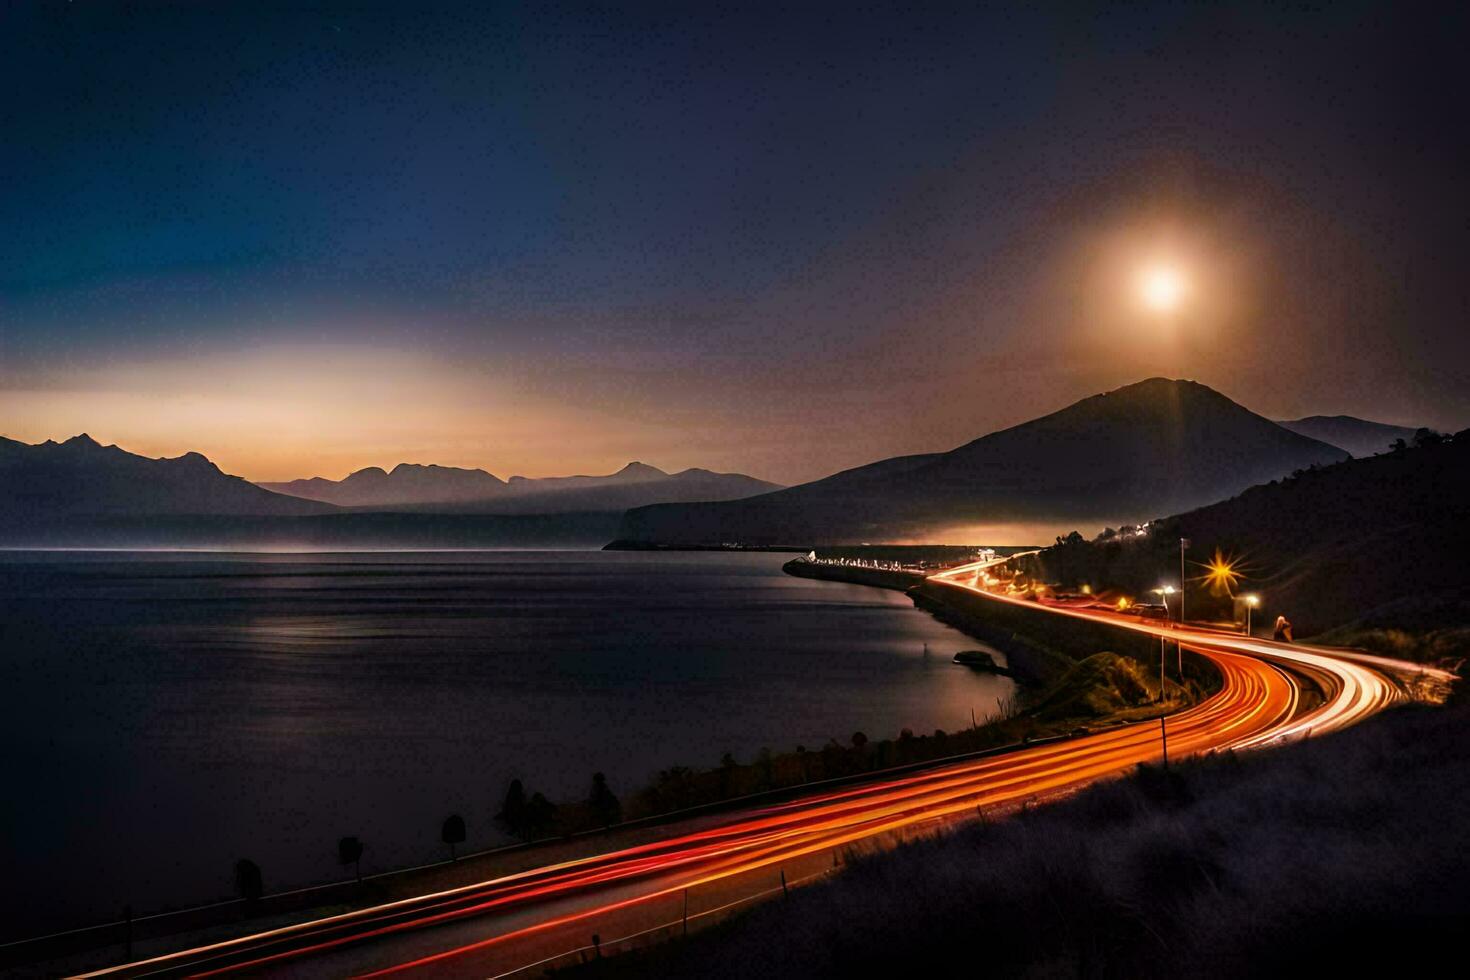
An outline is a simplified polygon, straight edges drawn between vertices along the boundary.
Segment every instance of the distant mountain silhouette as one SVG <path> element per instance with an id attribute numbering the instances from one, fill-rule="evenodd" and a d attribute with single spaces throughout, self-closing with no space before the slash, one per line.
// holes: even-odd
<path id="1" fill-rule="evenodd" d="M 705 469 L 693 468 L 670 474 L 642 463 L 631 463 L 617 473 L 604 477 L 572 477 L 523 480 L 512 478 L 510 493 L 501 498 L 453 507 L 454 512 L 536 514 L 617 511 L 658 503 L 735 500 L 782 489 L 779 485 L 741 474 L 713 472 Z"/>
<path id="2" fill-rule="evenodd" d="M 260 485 L 270 489 L 345 506 L 403 511 L 492 514 L 530 514 L 616 512 L 651 503 L 730 500 L 776 490 L 780 486 L 740 474 L 715 473 L 704 469 L 688 469 L 672 475 L 642 462 L 631 462 L 616 473 L 602 476 L 583 475 L 534 479 L 515 475 L 506 483 L 484 471 L 402 464 L 389 473 L 375 467 L 361 470 L 340 481 L 317 479 Z"/>
<path id="3" fill-rule="evenodd" d="M 283 494 L 345 506 L 364 507 L 404 504 L 451 503 L 482 499 L 506 492 L 508 488 L 505 482 L 484 470 L 401 463 L 389 473 L 376 466 L 356 471 L 338 482 L 318 477 L 287 482 L 262 483 L 258 486 Z"/>
<path id="4" fill-rule="evenodd" d="M 1198 506 L 1304 467 L 1341 461 L 1347 452 L 1287 430 L 1199 383 L 1155 378 L 1082 400 L 1050 415 L 984 437 L 946 453 L 900 457 L 849 470 L 815 482 L 735 502 L 658 505 L 631 510 L 624 518 L 617 546 L 743 545 L 800 545 L 944 539 L 996 544 L 1025 543 L 994 539 L 1009 526 L 1068 528 L 1090 522 L 1119 524 Z"/>
<path id="5" fill-rule="evenodd" d="M 115 446 L 102 446 L 84 433 L 60 443 L 52 441 L 34 445 L 0 437 L 0 520 L 7 524 L 48 523 L 64 519 L 170 515 L 293 516 L 319 514 L 335 510 L 328 505 L 270 492 L 241 478 L 225 474 L 204 456 L 192 452 L 176 458 L 154 459 L 130 453 Z"/>
<path id="6" fill-rule="evenodd" d="M 658 481 L 669 478 L 670 474 L 650 465 L 634 460 L 615 473 L 603 476 L 592 476 L 578 475 L 562 477 L 528 478 L 521 476 L 512 476 L 509 481 L 510 488 L 520 492 L 535 493 L 569 489 L 583 489 L 592 487 L 619 486 Z"/>
<path id="7" fill-rule="evenodd" d="M 1375 422 L 1344 415 L 1320 416 L 1281 421 L 1277 423 L 1294 432 L 1340 448 L 1356 457 L 1365 457 L 1388 451 L 1397 439 L 1412 442 L 1417 429 Z"/>

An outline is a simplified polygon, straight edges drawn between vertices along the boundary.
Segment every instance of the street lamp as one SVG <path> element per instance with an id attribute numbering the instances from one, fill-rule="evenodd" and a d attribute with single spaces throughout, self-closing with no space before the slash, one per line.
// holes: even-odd
<path id="1" fill-rule="evenodd" d="M 1260 602 L 1260 597 L 1256 594 L 1250 594 L 1242 597 L 1246 605 L 1247 613 L 1247 618 L 1245 630 L 1245 635 L 1251 635 L 1251 616 L 1252 610 L 1258 606 Z"/>
<path id="2" fill-rule="evenodd" d="M 1153 592 L 1161 597 L 1161 601 L 1165 608 L 1166 612 L 1166 620 L 1171 618 L 1171 613 L 1168 604 L 1167 597 L 1174 594 L 1176 590 L 1173 586 L 1164 585 L 1152 590 Z"/>
<path id="3" fill-rule="evenodd" d="M 1167 641 L 1162 633 L 1159 638 L 1161 642 L 1160 655 L 1160 699 L 1163 700 L 1163 690 L 1165 675 L 1165 657 Z M 1168 596 L 1174 594 L 1175 590 L 1172 586 L 1163 585 L 1151 591 L 1160 596 L 1166 612 L 1166 622 L 1169 618 Z M 1182 684 L 1182 647 L 1180 647 L 1178 655 L 1179 659 L 1178 668 Z"/>

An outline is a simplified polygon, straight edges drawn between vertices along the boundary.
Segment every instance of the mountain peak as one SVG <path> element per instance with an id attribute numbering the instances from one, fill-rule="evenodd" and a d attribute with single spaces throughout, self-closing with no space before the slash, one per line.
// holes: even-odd
<path id="1" fill-rule="evenodd" d="M 661 478 L 669 475 L 663 470 L 640 461 L 631 461 L 615 474 L 620 477 L 636 476 L 642 478 Z"/>
<path id="2" fill-rule="evenodd" d="M 84 449 L 101 448 L 100 444 L 87 433 L 83 432 L 66 440 L 61 445 Z"/>
<path id="3" fill-rule="evenodd" d="M 1154 377 L 1082 399 L 1047 415 L 991 433 L 948 452 L 882 460 L 797 487 L 728 502 L 646 508 L 627 512 L 619 537 L 631 540 L 702 545 L 738 541 L 748 544 L 843 544 L 861 541 L 966 540 L 938 535 L 1012 534 L 1043 538 L 1055 528 L 1124 523 L 1199 506 L 1312 465 L 1339 462 L 1347 452 L 1288 430 L 1196 381 Z"/>

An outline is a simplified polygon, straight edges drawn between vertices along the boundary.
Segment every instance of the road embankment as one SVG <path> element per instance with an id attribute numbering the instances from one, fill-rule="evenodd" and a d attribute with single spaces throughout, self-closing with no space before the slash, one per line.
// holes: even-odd
<path id="1" fill-rule="evenodd" d="M 783 564 L 783 572 L 799 577 L 864 585 L 900 591 L 906 591 L 924 582 L 925 576 L 919 572 L 822 562 L 814 562 L 798 559 Z"/>
<path id="2" fill-rule="evenodd" d="M 1034 688 L 1053 684 L 1084 658 L 1105 651 L 1127 657 L 1142 665 L 1157 665 L 1160 644 L 1151 637 L 1103 624 L 1053 616 L 1043 609 L 993 602 L 967 589 L 925 576 L 920 572 L 794 560 L 782 566 L 786 573 L 801 577 L 865 585 L 906 592 L 917 606 L 940 620 L 1004 653 L 1013 676 L 1022 684 Z M 1190 657 L 1186 661 L 1186 678 L 1195 681 L 1202 691 L 1215 688 L 1219 675 L 1207 664 Z"/>

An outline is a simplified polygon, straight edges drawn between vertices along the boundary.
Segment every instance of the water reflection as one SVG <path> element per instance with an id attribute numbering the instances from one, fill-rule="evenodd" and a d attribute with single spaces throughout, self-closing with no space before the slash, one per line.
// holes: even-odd
<path id="1" fill-rule="evenodd" d="M 581 796 L 590 773 L 601 769 L 625 793 L 668 765 L 713 766 L 726 750 L 746 760 L 764 746 L 819 745 L 861 729 L 872 737 L 965 726 L 1011 690 L 1009 681 L 951 666 L 952 653 L 978 644 L 917 611 L 902 594 L 787 577 L 775 555 L 520 554 L 469 555 L 65 557 L 43 561 L 22 554 L 0 558 L 1 661 L 10 685 L 0 735 L 19 761 L 0 819 L 7 840 L 27 842 L 14 857 L 16 878 L 35 899 L 13 913 L 11 930 L 111 914 L 126 901 L 143 908 L 228 894 L 230 862 L 245 853 L 260 862 L 272 887 L 334 877 L 335 838 L 351 832 L 373 843 L 363 870 L 436 857 L 438 820 L 452 809 L 467 816 L 471 846 L 493 841 L 490 817 L 507 780 L 518 775 L 554 797 Z"/>

